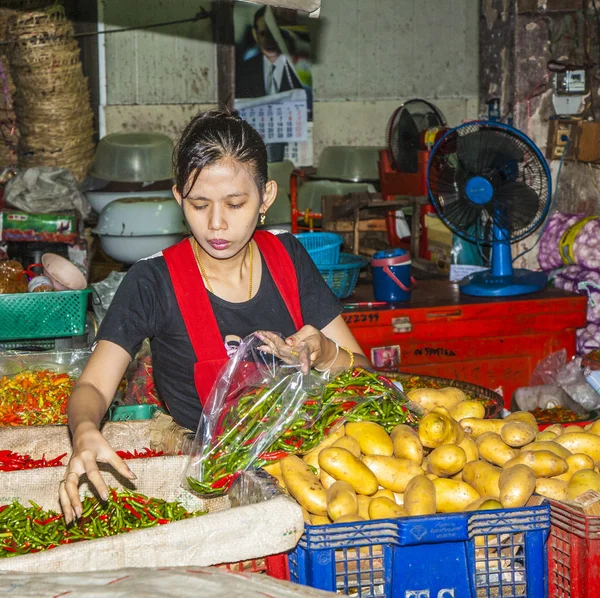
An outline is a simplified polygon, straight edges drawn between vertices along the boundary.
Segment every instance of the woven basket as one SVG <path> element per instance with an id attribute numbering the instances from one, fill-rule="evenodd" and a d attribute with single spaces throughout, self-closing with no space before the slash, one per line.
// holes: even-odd
<path id="1" fill-rule="evenodd" d="M 11 22 L 11 44 L 10 59 L 16 86 L 15 107 L 20 128 L 19 153 L 19 166 L 26 168 L 36 166 L 51 166 L 70 169 L 77 180 L 83 180 L 86 176 L 93 157 L 93 115 L 90 104 L 88 80 L 83 76 L 78 42 L 74 39 L 73 25 L 65 16 L 62 7 L 53 6 L 45 10 L 19 13 Z"/>

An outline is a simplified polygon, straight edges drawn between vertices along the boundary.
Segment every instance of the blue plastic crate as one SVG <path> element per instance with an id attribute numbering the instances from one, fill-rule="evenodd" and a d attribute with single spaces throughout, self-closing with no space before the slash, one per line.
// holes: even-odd
<path id="1" fill-rule="evenodd" d="M 331 289 L 338 298 L 346 298 L 352 294 L 357 284 L 361 268 L 367 265 L 368 259 L 351 254 L 341 253 L 339 259 L 340 264 L 332 264 L 316 265 L 319 271 Z"/>
<path id="2" fill-rule="evenodd" d="M 547 594 L 547 562 L 546 543 L 550 526 L 550 507 L 546 501 L 539 505 L 517 509 L 436 515 L 307 527 L 298 545 L 289 555 L 291 581 L 316 588 L 363 598 L 490 598 L 497 596 L 504 598 L 545 598 Z"/>
<path id="3" fill-rule="evenodd" d="M 296 234 L 295 236 L 305 248 L 316 265 L 325 264 L 338 264 L 340 256 L 340 251 L 343 241 L 343 237 L 337 233 L 323 232 L 311 232 Z"/>

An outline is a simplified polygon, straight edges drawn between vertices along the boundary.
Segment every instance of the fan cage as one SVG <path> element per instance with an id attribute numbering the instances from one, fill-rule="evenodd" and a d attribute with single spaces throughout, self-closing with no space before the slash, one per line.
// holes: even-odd
<path id="1" fill-rule="evenodd" d="M 515 242 L 531 234 L 542 224 L 550 208 L 551 190 L 551 176 L 546 160 L 531 139 L 516 129 L 501 123 L 473 122 L 464 124 L 449 131 L 434 146 L 428 165 L 427 178 L 430 198 L 438 214 L 453 232 L 470 241 L 486 245 L 499 241 Z M 482 204 L 474 203 L 466 194 L 466 183 L 475 176 L 481 177 L 491 183 L 494 192 L 490 201 Z"/>

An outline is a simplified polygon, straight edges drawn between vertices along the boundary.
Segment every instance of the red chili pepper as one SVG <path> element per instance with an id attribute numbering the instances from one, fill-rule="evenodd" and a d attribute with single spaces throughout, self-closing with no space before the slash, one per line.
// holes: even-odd
<path id="1" fill-rule="evenodd" d="M 259 458 L 263 460 L 270 461 L 276 461 L 284 458 L 290 455 L 287 451 L 279 450 L 277 451 L 267 452 L 260 454 Z"/>
<path id="2" fill-rule="evenodd" d="M 379 380 L 391 386 L 395 386 L 393 382 L 389 379 L 386 377 L 382 375 L 378 375 L 377 378 Z"/>
<path id="3" fill-rule="evenodd" d="M 125 502 L 123 504 L 124 508 L 125 508 L 133 514 L 137 519 L 141 520 L 141 516 L 129 503 Z"/>
<path id="4" fill-rule="evenodd" d="M 118 499 L 116 491 L 115 492 L 114 488 L 111 488 L 111 492 L 112 496 L 114 502 L 118 502 Z"/>
<path id="5" fill-rule="evenodd" d="M 3 510 L 4 511 L 7 507 L 8 508 L 9 505 L 3 505 L 1 506 L 0 507 L 0 512 L 1 514 Z"/>
<path id="6" fill-rule="evenodd" d="M 35 523 L 42 525 L 46 525 L 49 523 L 62 519 L 62 513 L 61 515 L 57 515 L 46 519 L 42 521 L 35 519 L 34 522 Z"/>
<path id="7" fill-rule="evenodd" d="M 217 480 L 211 484 L 211 488 L 215 489 L 219 489 L 229 487 L 237 477 L 238 477 L 239 473 L 233 473 L 225 476 Z"/>
<path id="8" fill-rule="evenodd" d="M 159 519 L 157 520 L 158 524 L 164 525 L 162 524 L 168 524 L 169 522 L 169 520 L 163 519 Z"/>
<path id="9" fill-rule="evenodd" d="M 346 401 L 341 404 L 341 408 L 344 409 L 350 409 L 356 406 L 357 402 L 353 401 Z"/>

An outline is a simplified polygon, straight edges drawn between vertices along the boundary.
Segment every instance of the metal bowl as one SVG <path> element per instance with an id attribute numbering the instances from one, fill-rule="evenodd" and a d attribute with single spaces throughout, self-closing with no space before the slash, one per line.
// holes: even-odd
<path id="1" fill-rule="evenodd" d="M 172 178 L 172 157 L 173 145 L 171 139 L 167 135 L 156 133 L 142 133 L 116 133 L 107 135 L 99 141 L 95 154 L 91 172 L 94 177 L 108 181 L 127 182 L 144 182 L 157 181 Z"/>

